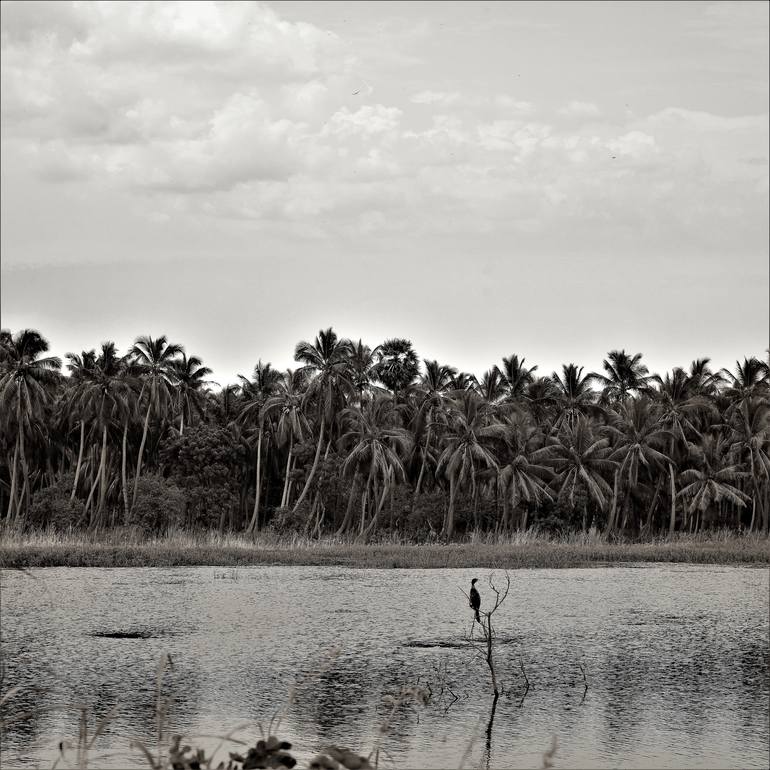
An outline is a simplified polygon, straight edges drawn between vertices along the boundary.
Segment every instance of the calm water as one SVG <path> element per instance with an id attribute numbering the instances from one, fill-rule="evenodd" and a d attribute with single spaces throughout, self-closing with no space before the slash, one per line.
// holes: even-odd
<path id="1" fill-rule="evenodd" d="M 153 737 L 156 666 L 163 652 L 171 654 L 174 666 L 165 678 L 164 693 L 174 697 L 170 718 L 172 729 L 197 734 L 222 734 L 243 722 L 265 720 L 284 703 L 295 678 L 322 666 L 333 646 L 342 650 L 330 668 L 301 686 L 283 724 L 282 736 L 294 742 L 303 761 L 330 742 L 370 751 L 385 712 L 381 699 L 404 685 L 429 683 L 434 695 L 427 707 L 405 706 L 397 713 L 382 744 L 381 767 L 457 767 L 470 742 L 474 741 L 465 767 L 541 767 L 542 753 L 557 736 L 554 767 L 745 767 L 768 767 L 770 676 L 768 625 L 769 577 L 765 569 L 658 565 L 637 567 L 513 571 L 511 596 L 497 615 L 499 677 L 507 691 L 497 704 L 491 733 L 487 732 L 491 701 L 488 673 L 481 657 L 461 646 L 472 617 L 460 589 L 467 589 L 471 577 L 481 577 L 482 601 L 490 596 L 485 570 L 363 570 L 308 567 L 133 569 L 54 569 L 2 574 L 3 691 L 21 684 L 16 709 L 84 701 L 98 717 L 119 702 L 120 710 L 99 742 L 94 767 L 124 767 L 132 762 L 109 755 L 135 737 Z M 47 711 L 14 727 L 2 740 L 2 768 L 51 766 L 59 739 L 78 735 L 73 712 Z M 98 634 L 141 631 L 150 638 L 108 638 Z M 522 660 L 531 687 L 522 701 L 525 685 L 518 661 Z M 252 729 L 238 734 L 245 739 L 257 733 Z M 579 664 L 586 670 L 587 692 Z"/>

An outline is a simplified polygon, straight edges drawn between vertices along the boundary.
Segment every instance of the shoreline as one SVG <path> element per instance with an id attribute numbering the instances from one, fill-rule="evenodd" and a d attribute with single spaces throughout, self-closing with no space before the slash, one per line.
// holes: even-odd
<path id="1" fill-rule="evenodd" d="M 463 568 L 523 569 L 528 568 L 566 568 L 654 563 L 682 563 L 723 565 L 770 566 L 770 540 L 758 536 L 686 537 L 637 543 L 605 543 L 595 538 L 581 541 L 577 535 L 566 541 L 540 539 L 526 535 L 499 543 L 470 542 L 447 544 L 376 543 L 367 545 L 334 541 L 279 541 L 260 537 L 254 542 L 245 538 L 215 535 L 199 538 L 187 535 L 146 542 L 90 541 L 74 538 L 16 537 L 0 544 L 0 569 L 59 567 L 289 566 L 320 566 L 381 569 L 386 568 L 424 569 Z"/>

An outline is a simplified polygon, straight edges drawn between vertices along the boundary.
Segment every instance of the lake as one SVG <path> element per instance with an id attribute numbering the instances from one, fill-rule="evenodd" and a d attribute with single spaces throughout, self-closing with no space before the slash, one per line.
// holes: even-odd
<path id="1" fill-rule="evenodd" d="M 504 689 L 488 731 L 493 696 L 486 661 L 466 645 L 473 617 L 462 592 L 478 576 L 483 608 L 491 601 L 487 570 L 369 570 L 323 567 L 51 569 L 1 573 L 3 692 L 20 685 L 12 707 L 20 712 L 44 706 L 84 703 L 99 718 L 119 703 L 119 710 L 98 742 L 91 767 L 147 766 L 138 753 L 113 756 L 134 737 L 155 740 L 156 669 L 163 653 L 170 653 L 173 666 L 165 675 L 162 693 L 170 698 L 169 731 L 212 736 L 252 722 L 237 738 L 257 739 L 256 721 L 266 721 L 286 704 L 293 683 L 301 679 L 280 730 L 302 763 L 333 742 L 369 754 L 388 710 L 382 697 L 418 683 L 433 693 L 426 706 L 407 703 L 396 711 L 381 744 L 380 767 L 413 768 L 458 767 L 467 750 L 466 767 L 539 767 L 555 735 L 554 767 L 703 768 L 768 767 L 770 680 L 769 628 L 770 577 L 766 568 L 654 565 L 511 572 L 511 594 L 495 615 L 497 674 Z M 71 710 L 46 710 L 12 726 L 2 741 L 2 768 L 51 767 L 61 738 L 76 739 L 78 714 Z M 219 741 L 203 737 L 197 743 L 214 748 Z M 495 571 L 496 583 L 504 584 L 503 573 Z"/>

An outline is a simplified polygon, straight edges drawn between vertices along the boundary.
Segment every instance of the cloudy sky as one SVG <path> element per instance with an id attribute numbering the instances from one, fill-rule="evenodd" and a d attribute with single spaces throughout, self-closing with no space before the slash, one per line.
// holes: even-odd
<path id="1" fill-rule="evenodd" d="M 2 2 L 2 326 L 39 328 L 59 355 L 114 339 L 123 350 L 140 334 L 165 334 L 205 360 L 222 384 L 250 371 L 259 357 L 281 368 L 292 364 L 293 345 L 327 326 L 373 345 L 390 336 L 408 336 L 420 354 L 478 373 L 515 351 L 548 372 L 568 360 L 596 370 L 609 349 L 640 351 L 657 372 L 708 354 L 721 367 L 744 355 L 762 355 L 768 344 L 768 4 L 764 2 L 485 3 L 481 2 L 37 3 Z"/>

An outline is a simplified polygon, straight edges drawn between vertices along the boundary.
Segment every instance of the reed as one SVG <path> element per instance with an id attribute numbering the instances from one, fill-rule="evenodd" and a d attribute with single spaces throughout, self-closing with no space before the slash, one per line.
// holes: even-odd
<path id="1" fill-rule="evenodd" d="M 253 537 L 235 534 L 174 532 L 159 538 L 144 538 L 132 531 L 111 532 L 100 536 L 77 533 L 63 534 L 44 532 L 18 533 L 6 532 L 0 542 L 0 568 L 53 567 L 133 567 L 210 566 L 229 567 L 261 565 L 308 566 L 342 566 L 362 568 L 447 568 L 484 567 L 497 569 L 544 568 L 564 568 L 656 562 L 680 563 L 770 565 L 770 540 L 757 534 L 740 536 L 727 531 L 649 539 L 645 542 L 607 543 L 595 532 L 569 534 L 558 537 L 546 537 L 530 530 L 506 537 L 470 536 L 463 541 L 446 544 L 417 542 L 396 538 L 384 538 L 368 544 L 357 543 L 350 539 L 330 537 L 318 540 L 298 536 L 288 537 L 262 532 Z"/>

